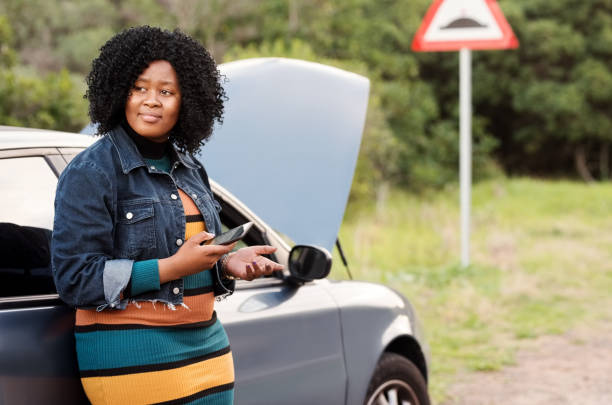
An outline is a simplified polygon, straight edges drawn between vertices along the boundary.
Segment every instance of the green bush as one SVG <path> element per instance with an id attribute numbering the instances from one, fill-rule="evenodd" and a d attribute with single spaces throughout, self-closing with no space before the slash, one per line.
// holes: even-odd
<path id="1" fill-rule="evenodd" d="M 34 72 L 24 72 L 15 68 L 0 71 L 0 124 L 17 126 L 74 131 L 78 131 L 88 122 L 86 101 L 82 98 L 83 91 L 76 83 L 77 78 L 72 77 L 66 69 L 58 73 L 51 73 L 44 75 L 39 75 Z"/>

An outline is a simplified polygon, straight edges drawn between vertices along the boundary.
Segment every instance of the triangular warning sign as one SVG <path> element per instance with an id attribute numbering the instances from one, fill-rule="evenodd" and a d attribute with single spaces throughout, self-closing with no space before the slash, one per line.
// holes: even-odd
<path id="1" fill-rule="evenodd" d="M 518 42 L 511 28 L 495 0 L 435 0 L 427 12 L 423 21 L 416 34 L 412 44 L 412 49 L 416 51 L 454 51 L 464 48 L 479 50 L 488 49 L 506 49 L 518 47 Z"/>

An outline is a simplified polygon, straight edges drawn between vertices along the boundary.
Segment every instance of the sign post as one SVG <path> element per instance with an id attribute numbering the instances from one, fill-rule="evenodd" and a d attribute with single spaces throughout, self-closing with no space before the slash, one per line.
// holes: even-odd
<path id="1" fill-rule="evenodd" d="M 469 265 L 470 237 L 471 185 L 472 175 L 471 171 L 472 167 L 472 153 L 471 120 L 472 116 L 471 89 L 471 50 L 467 48 L 463 48 L 459 50 L 460 64 L 460 84 L 459 89 L 460 95 L 460 197 L 461 219 L 461 264 L 465 267 Z"/>
<path id="2" fill-rule="evenodd" d="M 460 161 L 461 251 L 461 264 L 465 267 L 470 264 L 470 229 L 472 148 L 471 123 L 472 116 L 471 89 L 471 50 L 512 49 L 518 47 L 518 41 L 495 0 L 435 0 L 428 10 L 423 21 L 416 34 L 411 47 L 416 51 L 459 51 L 460 107 Z"/>

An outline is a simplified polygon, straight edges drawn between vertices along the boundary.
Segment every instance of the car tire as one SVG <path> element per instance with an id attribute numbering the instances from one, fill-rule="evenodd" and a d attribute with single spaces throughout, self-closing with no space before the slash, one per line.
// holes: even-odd
<path id="1" fill-rule="evenodd" d="M 401 355 L 394 353 L 384 353 L 381 357 L 377 365 L 367 391 L 365 405 L 387 404 L 392 405 L 429 405 L 430 401 L 427 389 L 427 385 L 419 369 L 410 361 Z"/>

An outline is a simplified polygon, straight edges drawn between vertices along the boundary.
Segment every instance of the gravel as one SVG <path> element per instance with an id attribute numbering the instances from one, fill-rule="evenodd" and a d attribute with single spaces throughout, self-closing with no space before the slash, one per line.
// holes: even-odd
<path id="1" fill-rule="evenodd" d="M 612 405 L 612 320 L 597 325 L 574 330 L 564 335 L 556 336 L 543 336 L 525 343 L 524 347 L 517 353 L 516 364 L 495 372 L 477 372 L 464 375 L 448 390 L 449 398 L 441 405 L 563 405 L 567 404 L 602 405 Z"/>

